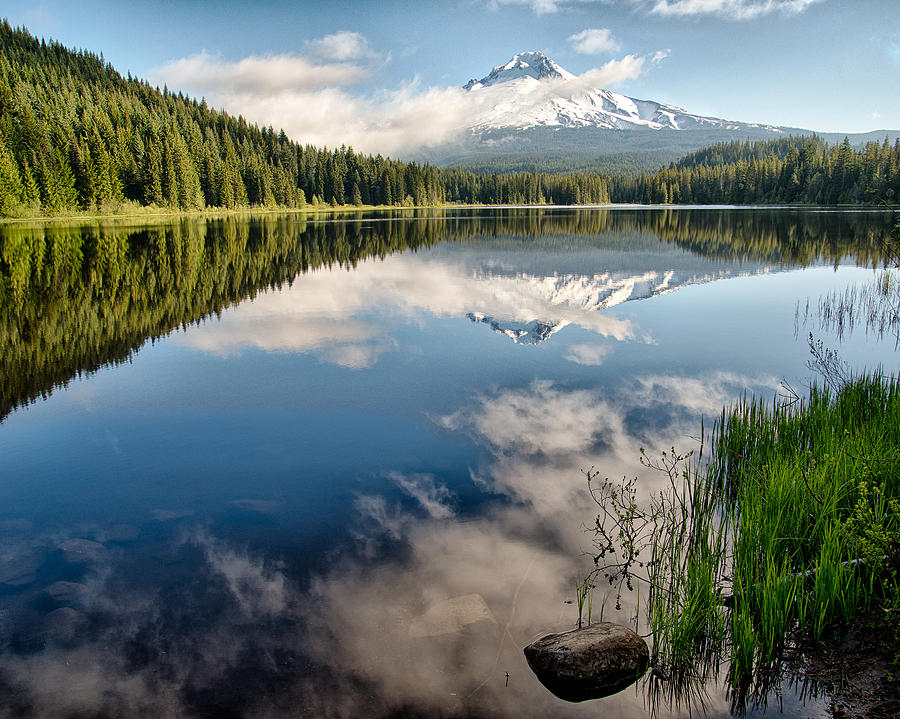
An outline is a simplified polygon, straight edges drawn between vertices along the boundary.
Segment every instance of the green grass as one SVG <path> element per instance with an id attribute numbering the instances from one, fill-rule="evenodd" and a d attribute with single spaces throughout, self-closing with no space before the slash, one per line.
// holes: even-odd
<path id="1" fill-rule="evenodd" d="M 648 618 L 654 641 L 654 663 L 673 686 L 669 693 L 690 695 L 690 685 L 717 673 L 719 660 L 724 658 L 736 708 L 741 709 L 748 697 L 764 695 L 768 678 L 774 675 L 785 644 L 797 631 L 816 639 L 863 612 L 878 610 L 896 602 L 898 579 L 886 559 L 900 552 L 900 389 L 896 379 L 873 375 L 853 379 L 836 393 L 813 388 L 808 397 L 785 406 L 748 399 L 725 411 L 713 431 L 707 464 L 686 466 L 655 531 Z M 732 609 L 722 608 L 722 594 L 733 594 Z"/>

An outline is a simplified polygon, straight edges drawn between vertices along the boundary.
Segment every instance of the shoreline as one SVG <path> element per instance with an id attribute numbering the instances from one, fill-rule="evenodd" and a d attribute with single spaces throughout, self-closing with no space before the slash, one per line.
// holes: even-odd
<path id="1" fill-rule="evenodd" d="M 337 215 L 354 213 L 467 209 L 543 209 L 551 210 L 570 209 L 641 210 L 810 210 L 826 212 L 858 211 L 863 212 L 900 212 L 900 205 L 817 205 L 803 204 L 781 205 L 734 205 L 658 204 L 616 203 L 567 205 L 553 204 L 449 204 L 404 206 L 394 205 L 359 205 L 288 207 L 207 208 L 191 210 L 173 210 L 162 208 L 144 207 L 122 212 L 95 213 L 87 211 L 62 215 L 38 215 L 23 217 L 0 217 L 0 226 L 11 225 L 58 223 L 72 223 L 88 221 L 131 220 L 164 220 L 196 217 L 207 218 L 272 215 Z"/>

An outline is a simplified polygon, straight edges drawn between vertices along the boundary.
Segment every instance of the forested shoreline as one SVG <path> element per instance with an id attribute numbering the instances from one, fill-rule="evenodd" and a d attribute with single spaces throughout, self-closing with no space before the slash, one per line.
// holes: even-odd
<path id="1" fill-rule="evenodd" d="M 674 204 L 775 204 L 862 205 L 894 204 L 900 201 L 900 138 L 892 146 L 886 138 L 882 143 L 869 142 L 860 150 L 854 149 L 846 138 L 842 144 L 831 146 L 815 136 L 811 137 L 791 137 L 768 141 L 719 143 L 690 154 L 659 172 L 620 178 L 611 186 L 612 202 L 626 202 Z"/>
<path id="2" fill-rule="evenodd" d="M 602 204 L 611 203 L 678 204 L 893 204 L 900 201 L 900 142 L 868 143 L 862 150 L 845 143 L 831 147 L 817 137 L 789 137 L 772 141 L 720 143 L 688 155 L 658 172 L 610 176 L 593 172 L 483 171 L 442 167 L 356 153 L 350 148 L 329 149 L 300 144 L 271 127 L 260 127 L 199 101 L 117 72 L 102 56 L 39 39 L 5 21 L 0 22 L 0 218 L 62 216 L 78 213 L 130 213 L 149 207 L 164 211 L 341 206 L 438 206 L 450 204 Z"/>
<path id="3" fill-rule="evenodd" d="M 302 208 L 307 205 L 412 205 L 529 203 L 605 203 L 610 200 L 605 179 L 595 174 L 550 175 L 541 173 L 483 174 L 359 154 L 348 148 L 321 149 L 291 141 L 282 131 L 257 126 L 164 88 L 161 92 L 144 81 L 122 76 L 99 56 L 35 38 L 3 21 L 0 25 L 0 216 L 58 214 L 73 210 L 103 210 L 127 205 L 180 209 L 267 207 Z"/>

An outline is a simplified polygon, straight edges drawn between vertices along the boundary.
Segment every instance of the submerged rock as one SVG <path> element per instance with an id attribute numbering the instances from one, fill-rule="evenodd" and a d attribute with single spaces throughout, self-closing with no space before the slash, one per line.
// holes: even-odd
<path id="1" fill-rule="evenodd" d="M 643 675 L 649 663 L 649 652 L 646 642 L 629 628 L 608 622 L 603 622 L 563 633 L 547 635 L 524 648 L 524 653 L 529 665 L 543 685 L 557 696 L 568 701 L 577 702 L 609 696 L 629 686 Z"/>
<path id="2" fill-rule="evenodd" d="M 90 564 L 98 561 L 105 556 L 107 550 L 101 543 L 90 540 L 78 538 L 66 540 L 57 545 L 57 548 L 62 551 L 66 561 L 72 564 Z"/>
<path id="3" fill-rule="evenodd" d="M 483 598 L 478 594 L 469 594 L 455 597 L 435 603 L 424 613 L 411 620 L 408 632 L 410 637 L 416 638 L 437 636 L 455 633 L 470 625 L 484 621 L 492 623 L 497 623 L 495 619 Z"/>
<path id="4" fill-rule="evenodd" d="M 67 605 L 81 606 L 85 602 L 88 592 L 88 588 L 83 584 L 75 582 L 63 581 L 58 581 L 44 588 L 44 592 L 54 601 L 60 604 Z"/>
<path id="5" fill-rule="evenodd" d="M 39 640 L 42 645 L 53 643 L 65 646 L 73 646 L 87 633 L 89 622 L 87 617 L 84 613 L 69 607 L 62 607 L 47 614 L 35 638 Z"/>
<path id="6" fill-rule="evenodd" d="M 42 549 L 34 548 L 24 548 L 15 546 L 6 551 L 0 553 L 0 583 L 16 587 L 24 586 L 34 582 L 38 568 L 44 563 L 45 553 Z"/>
<path id="7" fill-rule="evenodd" d="M 14 624 L 12 619 L 8 610 L 0 610 L 0 648 L 5 648 L 13 636 L 14 634 Z"/>

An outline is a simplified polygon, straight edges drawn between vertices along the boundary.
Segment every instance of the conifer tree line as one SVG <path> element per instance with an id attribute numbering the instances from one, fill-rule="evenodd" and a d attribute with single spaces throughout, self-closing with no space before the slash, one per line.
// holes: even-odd
<path id="1" fill-rule="evenodd" d="M 261 128 L 164 88 L 162 92 L 133 77 L 123 77 L 99 56 L 35 38 L 5 21 L 0 24 L 0 216 L 64 212 L 71 209 L 99 209 L 130 203 L 176 208 L 302 207 L 306 204 L 431 205 L 453 202 L 494 204 L 511 203 L 600 203 L 609 201 L 606 180 L 595 174 L 554 175 L 537 173 L 481 174 L 358 154 L 347 148 L 332 150 L 303 146 L 271 128 Z"/>
<path id="2" fill-rule="evenodd" d="M 690 154 L 658 172 L 616 179 L 611 188 L 612 202 L 691 204 L 789 204 L 796 203 L 830 205 L 843 204 L 900 204 L 900 138 L 892 146 L 886 137 L 882 143 L 868 142 L 862 150 L 854 149 L 847 138 L 841 144 L 830 146 L 818 137 L 791 137 L 768 141 L 719 143 Z"/>
<path id="3" fill-rule="evenodd" d="M 348 148 L 324 150 L 290 140 L 283 131 L 257 126 L 167 89 L 161 91 L 130 75 L 123 77 L 99 56 L 35 38 L 0 21 L 0 217 L 64 214 L 68 211 L 117 209 L 129 205 L 179 209 L 273 207 L 302 208 L 308 204 L 414 206 L 448 204 L 598 204 L 606 202 L 684 204 L 892 204 L 900 202 L 900 142 L 870 143 L 859 151 L 846 142 L 832 147 L 817 137 L 790 137 L 772 141 L 719 143 L 691 154 L 657 172 L 610 177 L 596 173 L 496 172 L 445 168 L 360 154 Z"/>

